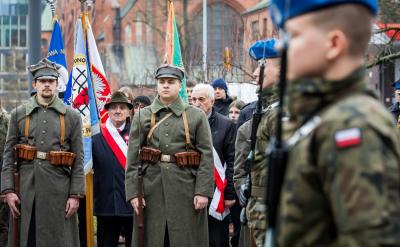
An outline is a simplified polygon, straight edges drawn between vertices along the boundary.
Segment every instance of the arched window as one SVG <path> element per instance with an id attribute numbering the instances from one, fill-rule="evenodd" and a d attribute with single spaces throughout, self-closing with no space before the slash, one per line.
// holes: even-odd
<path id="1" fill-rule="evenodd" d="M 207 59 L 209 66 L 219 66 L 223 64 L 224 60 L 225 48 L 228 47 L 231 53 L 231 64 L 241 64 L 243 60 L 243 22 L 240 13 L 230 6 L 228 4 L 219 2 L 217 3 L 209 4 L 207 8 L 207 37 L 208 41 L 207 48 Z M 192 28 L 190 30 L 191 49 L 189 51 L 190 61 L 193 66 L 202 64 L 202 37 L 203 15 L 202 8 L 199 12 L 195 15 Z"/>

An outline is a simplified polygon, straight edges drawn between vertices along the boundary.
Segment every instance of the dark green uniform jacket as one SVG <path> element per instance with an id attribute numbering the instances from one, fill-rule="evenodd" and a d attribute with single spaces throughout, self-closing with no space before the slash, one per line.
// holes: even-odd
<path id="1" fill-rule="evenodd" d="M 126 193 L 128 201 L 137 196 L 137 188 L 136 181 L 139 161 L 138 156 L 139 148 L 145 144 L 145 140 L 150 127 L 151 114 L 156 113 L 156 123 L 171 111 L 173 115 L 159 125 L 155 130 L 152 138 L 147 145 L 160 150 L 166 155 L 172 155 L 186 150 L 185 145 L 185 134 L 182 116 L 182 112 L 186 111 L 190 133 L 190 140 L 195 149 L 201 153 L 201 162 L 198 169 L 190 168 L 180 168 L 174 163 L 159 162 L 156 164 L 142 163 L 145 170 L 144 179 L 144 194 L 146 205 L 144 210 L 145 224 L 145 246 L 160 247 L 164 246 L 164 236 L 166 227 L 168 227 L 170 246 L 183 247 L 203 247 L 208 245 L 207 209 L 199 210 L 194 210 L 194 195 L 200 195 L 212 198 L 213 192 L 213 164 L 211 135 L 208 121 L 206 116 L 200 109 L 184 104 L 180 98 L 166 108 L 157 97 L 151 105 L 144 108 L 134 116 L 131 129 L 126 174 Z M 133 246 L 137 246 L 137 242 L 133 241 Z"/>

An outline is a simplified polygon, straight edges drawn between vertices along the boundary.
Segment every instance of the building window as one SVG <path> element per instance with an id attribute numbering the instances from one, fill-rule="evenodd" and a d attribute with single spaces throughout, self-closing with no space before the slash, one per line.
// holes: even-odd
<path id="1" fill-rule="evenodd" d="M 254 21 L 251 23 L 252 37 L 253 40 L 256 40 L 260 38 L 259 27 L 259 21 L 257 20 L 255 21 Z"/>
<path id="2" fill-rule="evenodd" d="M 27 40 L 27 26 L 28 4 L 28 0 L 1 0 L 0 3 L 0 78 L 0 94 L 2 98 L 2 106 L 6 107 L 9 106 L 10 101 L 15 100 L 19 94 L 25 94 L 28 87 L 26 66 L 27 66 L 28 57 Z"/>
<path id="3" fill-rule="evenodd" d="M 231 63 L 236 65 L 241 64 L 243 57 L 243 33 L 244 31 L 242 18 L 239 12 L 226 3 L 218 3 L 209 4 L 207 8 L 207 60 L 210 66 L 219 66 L 223 65 L 225 50 L 226 46 L 230 48 L 232 58 Z M 203 13 L 201 9 L 200 12 L 196 14 L 190 27 L 189 28 L 190 32 L 189 37 L 190 41 L 189 48 L 186 48 L 189 59 L 188 63 L 196 66 L 202 64 L 202 41 Z"/>
<path id="4" fill-rule="evenodd" d="M 135 39 L 136 37 L 135 43 L 138 44 L 142 44 L 143 42 L 143 25 L 142 21 L 143 17 L 141 13 L 137 13 L 136 15 L 135 32 Z"/>
<path id="5" fill-rule="evenodd" d="M 268 37 L 267 30 L 268 32 L 268 27 L 267 18 L 263 18 L 263 38 L 267 38 Z"/>

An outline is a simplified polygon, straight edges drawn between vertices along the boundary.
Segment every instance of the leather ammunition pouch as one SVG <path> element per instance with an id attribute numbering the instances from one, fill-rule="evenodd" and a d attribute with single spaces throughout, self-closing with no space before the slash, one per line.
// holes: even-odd
<path id="1" fill-rule="evenodd" d="M 63 151 L 50 151 L 49 154 L 49 160 L 52 165 L 59 166 L 73 166 L 75 161 L 76 155 L 75 153 Z"/>
<path id="2" fill-rule="evenodd" d="M 140 150 L 140 160 L 144 162 L 157 163 L 159 160 L 160 162 L 161 155 L 161 151 L 155 148 L 154 148 L 146 146 Z"/>
<path id="3" fill-rule="evenodd" d="M 33 146 L 26 144 L 17 144 L 15 147 L 17 154 L 17 158 L 25 160 L 30 161 L 34 160 L 36 156 L 37 148 Z"/>
<path id="4" fill-rule="evenodd" d="M 26 144 L 16 144 L 16 150 L 18 158 L 30 161 L 37 159 L 47 160 L 53 165 L 60 166 L 58 165 L 67 166 L 73 166 L 74 162 L 75 162 L 76 154 L 71 152 L 63 151 L 64 147 L 65 135 L 65 118 L 63 114 L 59 114 L 60 120 L 60 142 L 61 150 L 57 151 L 50 151 L 49 153 L 40 151 L 38 151 L 36 147 Z M 25 143 L 28 143 L 29 131 L 30 119 L 30 115 L 28 115 L 25 120 L 24 133 L 24 139 Z"/>
<path id="5" fill-rule="evenodd" d="M 165 155 L 158 149 L 146 146 L 141 149 L 140 154 L 140 160 L 153 163 L 162 162 L 170 163 L 174 163 L 178 166 L 182 168 L 188 167 L 197 168 L 200 164 L 200 160 L 201 156 L 199 152 L 196 151 L 191 148 L 190 135 L 186 112 L 183 110 L 182 116 L 184 125 L 185 133 L 185 137 L 186 151 L 177 153 L 173 155 Z M 172 113 L 169 113 L 165 116 L 156 124 L 155 113 L 151 117 L 150 130 L 147 136 L 147 143 L 150 143 L 154 130 L 164 121 L 172 115 Z"/>
<path id="6" fill-rule="evenodd" d="M 180 152 L 175 154 L 176 162 L 177 165 L 182 168 L 186 167 L 190 167 L 197 168 L 200 164 L 200 153 L 196 151 L 188 151 L 184 152 Z"/>

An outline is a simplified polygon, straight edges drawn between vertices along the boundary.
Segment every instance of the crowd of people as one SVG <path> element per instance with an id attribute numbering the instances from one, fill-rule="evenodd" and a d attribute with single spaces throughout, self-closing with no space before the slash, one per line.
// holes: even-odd
<path id="1" fill-rule="evenodd" d="M 153 99 L 143 95 L 135 96 L 129 87 L 123 87 L 113 93 L 105 107 L 109 117 L 92 140 L 94 211 L 97 221 L 97 246 L 112 247 L 122 243 L 126 246 L 160 246 L 263 247 L 266 240 L 272 246 L 400 246 L 400 139 L 398 134 L 399 102 L 391 107 L 392 116 L 375 98 L 367 86 L 363 59 L 371 33 L 372 20 L 377 11 L 377 2 L 373 0 L 341 1 L 328 0 L 292 1 L 289 7 L 286 1 L 274 0 L 272 15 L 277 25 L 291 35 L 289 40 L 270 39 L 257 42 L 250 47 L 249 56 L 259 63 L 252 77 L 259 82 L 259 100 L 246 104 L 230 95 L 228 84 L 223 78 L 217 78 L 208 84 L 187 80 L 187 102 L 179 96 L 183 79 L 187 76 L 182 68 L 167 63 L 156 70 L 157 96 Z M 0 246 L 15 246 L 15 240 L 22 246 L 85 246 L 84 212 L 85 179 L 83 167 L 82 117 L 57 97 L 58 65 L 44 59 L 28 68 L 33 78 L 32 84 L 37 93 L 25 104 L 13 110 L 9 116 L 3 111 L 0 115 L 0 150 L 2 154 L 0 220 Z M 285 140 L 283 159 L 275 163 L 267 155 L 274 152 L 274 143 L 280 137 Z M 278 201 L 271 201 L 270 178 L 278 178 L 277 168 L 285 169 L 281 183 L 273 184 L 278 192 Z M 13 225 L 19 222 L 19 234 L 15 239 Z M 400 82 L 392 85 L 399 96 Z M 286 77 L 288 81 L 288 91 L 283 91 Z M 284 105 L 280 105 L 284 98 L 289 101 Z M 14 179 L 17 171 L 20 180 Z"/>

